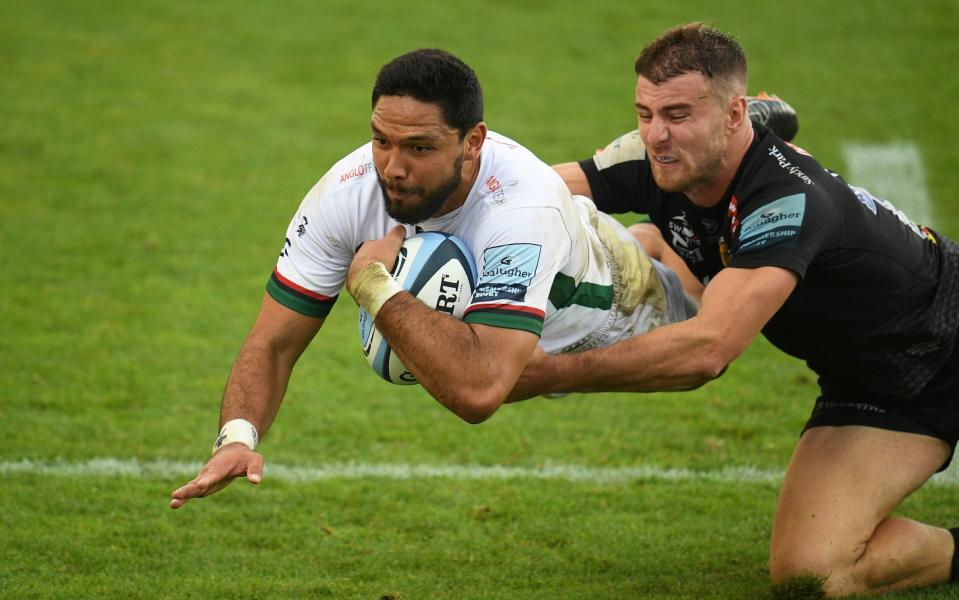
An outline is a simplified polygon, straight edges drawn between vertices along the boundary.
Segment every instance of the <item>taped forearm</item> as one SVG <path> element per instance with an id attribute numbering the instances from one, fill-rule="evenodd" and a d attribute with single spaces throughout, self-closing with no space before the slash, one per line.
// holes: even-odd
<path id="1" fill-rule="evenodd" d="M 385 302 L 403 289 L 390 274 L 383 263 L 373 262 L 362 269 L 351 281 L 348 286 L 348 290 L 354 298 L 358 305 L 365 309 L 374 320 Z"/>

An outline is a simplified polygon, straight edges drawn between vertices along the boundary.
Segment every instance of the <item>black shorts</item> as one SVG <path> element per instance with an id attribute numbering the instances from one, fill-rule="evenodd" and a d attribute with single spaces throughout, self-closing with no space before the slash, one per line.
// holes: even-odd
<path id="1" fill-rule="evenodd" d="M 814 427 L 827 426 L 860 425 L 895 431 L 926 435 L 943 440 L 951 447 L 950 457 L 939 470 L 943 470 L 950 464 L 959 436 L 959 343 L 942 368 L 929 382 L 916 397 L 908 399 L 866 397 L 831 386 L 820 380 L 822 392 L 803 431 Z"/>
<path id="2" fill-rule="evenodd" d="M 909 397 L 869 394 L 836 384 L 825 378 L 820 378 L 821 394 L 803 431 L 813 427 L 826 426 L 861 425 L 896 431 L 926 435 L 945 441 L 951 448 L 950 457 L 940 470 L 945 469 L 951 461 L 959 435 L 959 333 L 955 318 L 959 310 L 959 244 L 932 232 L 942 248 L 942 270 L 940 274 L 940 286 L 931 309 L 934 324 L 945 328 L 940 339 L 947 340 L 953 345 L 950 355 L 934 369 L 930 379 L 922 378 L 926 382 L 917 394 L 909 393 Z M 916 363 L 916 369 L 929 368 L 929 364 Z M 878 373 L 874 381 L 881 381 L 882 373 Z"/>

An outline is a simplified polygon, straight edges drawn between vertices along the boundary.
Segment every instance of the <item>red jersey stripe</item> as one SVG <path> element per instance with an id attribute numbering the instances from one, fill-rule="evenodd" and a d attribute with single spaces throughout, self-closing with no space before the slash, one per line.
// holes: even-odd
<path id="1" fill-rule="evenodd" d="M 328 301 L 332 299 L 332 297 L 320 294 L 307 289 L 289 280 L 281 275 L 275 267 L 273 274 L 280 283 L 302 294 L 321 301 Z"/>
<path id="2" fill-rule="evenodd" d="M 545 318 L 545 312 L 534 307 L 513 305 L 509 304 L 500 304 L 488 303 L 486 304 L 475 304 L 468 307 L 464 315 L 477 310 L 501 310 L 511 312 L 518 312 L 541 318 Z"/>

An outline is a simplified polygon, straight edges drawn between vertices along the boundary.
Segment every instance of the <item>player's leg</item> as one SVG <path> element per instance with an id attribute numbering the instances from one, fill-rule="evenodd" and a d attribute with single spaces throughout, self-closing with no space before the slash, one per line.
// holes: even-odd
<path id="1" fill-rule="evenodd" d="M 778 503 L 772 534 L 770 568 L 773 583 L 781 582 L 795 576 L 814 575 L 824 578 L 824 588 L 829 597 L 939 583 L 949 579 L 955 542 L 948 530 L 889 515 L 901 501 L 925 482 L 948 458 L 951 448 L 941 440 L 928 436 L 854 425 L 839 427 L 812 427 L 803 434 L 788 467 Z"/>
<path id="2" fill-rule="evenodd" d="M 703 286 L 691 271 L 681 257 L 666 243 L 657 227 L 651 223 L 637 223 L 628 228 L 629 232 L 639 241 L 648 255 L 668 267 L 677 274 L 685 292 L 698 302 L 701 298 L 703 291 Z"/>

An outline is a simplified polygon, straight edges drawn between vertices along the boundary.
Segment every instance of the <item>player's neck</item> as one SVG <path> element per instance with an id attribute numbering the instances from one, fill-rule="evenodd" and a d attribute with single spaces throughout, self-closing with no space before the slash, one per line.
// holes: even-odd
<path id="1" fill-rule="evenodd" d="M 438 212 L 433 216 L 438 217 L 454 211 L 464 204 L 477 179 L 480 168 L 480 160 L 479 156 L 476 160 L 463 162 L 462 171 L 463 175 L 459 184 L 455 190 L 444 203 Z"/>
<path id="2" fill-rule="evenodd" d="M 693 204 L 705 208 L 713 207 L 722 200 L 736 175 L 751 144 L 754 136 L 752 125 L 745 126 L 731 138 L 726 151 L 720 173 L 710 182 L 694 189 L 688 190 L 685 194 Z"/>

